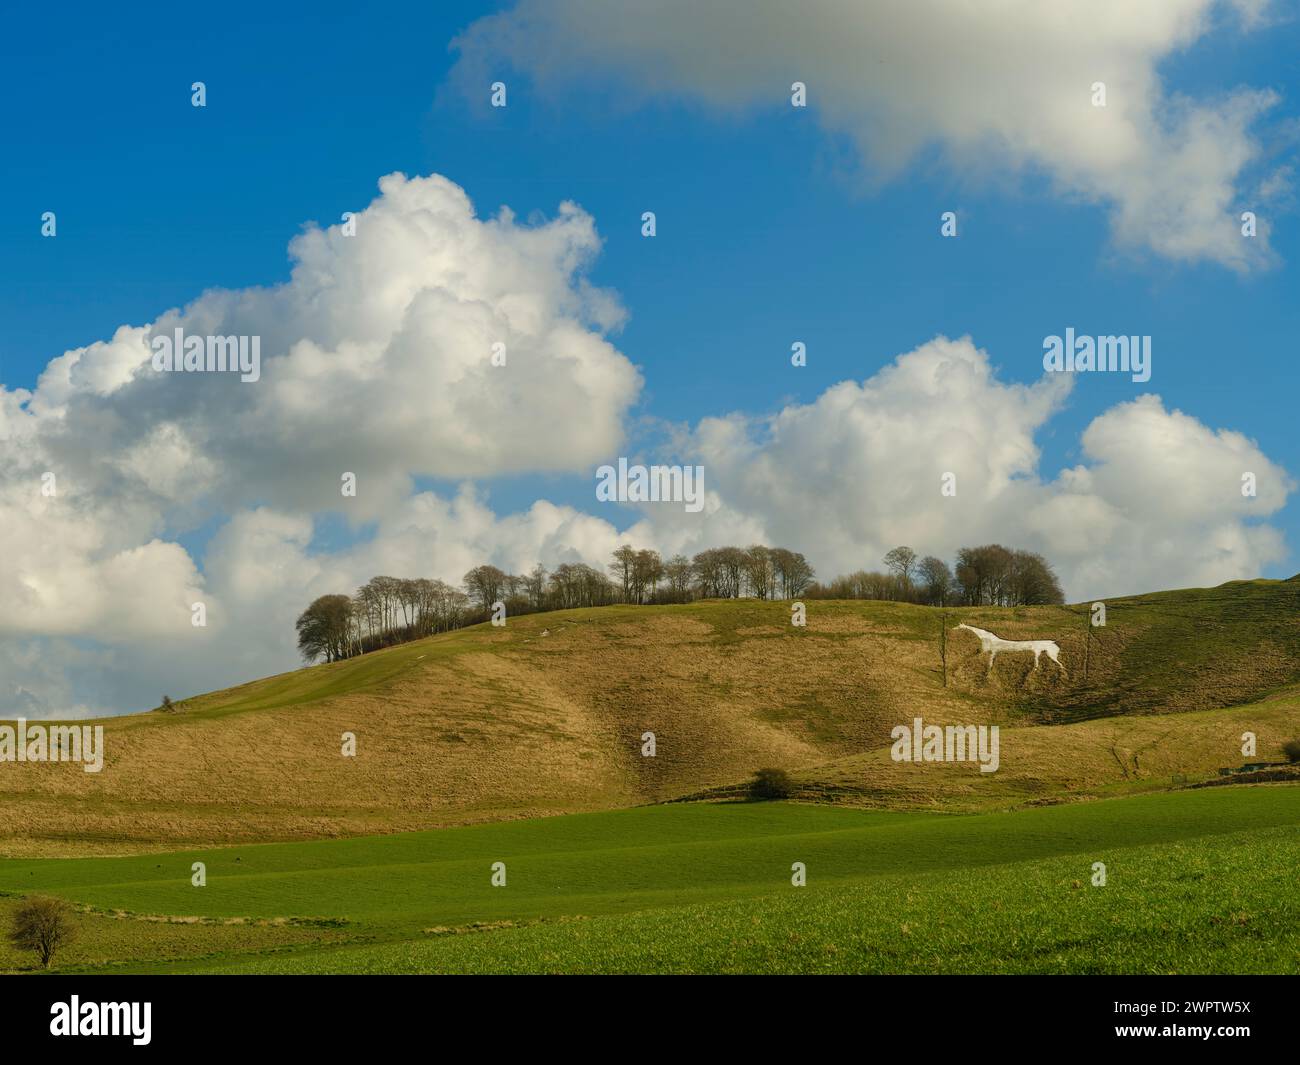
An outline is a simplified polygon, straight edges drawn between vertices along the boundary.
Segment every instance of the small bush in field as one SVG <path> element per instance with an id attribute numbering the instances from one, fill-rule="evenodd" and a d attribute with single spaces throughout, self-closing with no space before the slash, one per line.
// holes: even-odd
<path id="1" fill-rule="evenodd" d="M 783 799 L 791 797 L 794 791 L 794 786 L 788 775 L 784 770 L 776 768 L 764 768 L 756 771 L 750 790 L 751 797 L 757 799 Z"/>

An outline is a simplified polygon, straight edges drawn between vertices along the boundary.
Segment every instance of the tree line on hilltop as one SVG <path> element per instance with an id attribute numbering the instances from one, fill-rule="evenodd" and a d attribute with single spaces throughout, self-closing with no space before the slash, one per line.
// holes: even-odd
<path id="1" fill-rule="evenodd" d="M 909 546 L 896 547 L 884 556 L 885 572 L 861 570 L 809 588 L 805 594 L 809 598 L 901 601 L 934 606 L 1013 606 L 1063 604 L 1064 592 L 1050 563 L 1040 554 L 993 544 L 958 549 L 954 567 L 934 556 L 919 557 Z"/>
<path id="2" fill-rule="evenodd" d="M 614 551 L 606 573 L 584 563 L 566 562 L 549 571 L 539 564 L 526 574 L 514 575 L 488 564 L 467 571 L 459 588 L 437 579 L 375 576 L 352 595 L 332 594 L 317 597 L 297 619 L 298 648 L 306 661 L 332 661 L 489 620 L 495 608 L 510 616 L 553 610 L 609 605 L 684 603 L 698 599 L 750 597 L 771 600 L 802 598 L 881 599 L 937 605 L 1021 605 L 1064 602 L 1060 586 L 1049 564 L 1039 555 L 993 545 L 959 550 L 954 573 L 945 562 L 932 556 L 921 559 L 908 547 L 896 547 L 885 556 L 886 573 L 859 571 L 821 585 L 814 581 L 815 571 L 800 552 L 763 546 L 710 548 L 689 558 L 678 553 L 665 561 L 656 551 L 623 545 Z"/>

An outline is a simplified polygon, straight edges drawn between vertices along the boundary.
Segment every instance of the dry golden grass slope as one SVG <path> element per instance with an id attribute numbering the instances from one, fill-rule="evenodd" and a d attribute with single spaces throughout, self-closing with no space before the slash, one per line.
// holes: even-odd
<path id="1" fill-rule="evenodd" d="M 735 601 L 648 608 L 612 607 L 531 616 L 439 636 L 344 662 L 304 669 L 184 701 L 176 711 L 105 719 L 105 767 L 90 775 L 74 764 L 0 764 L 0 854 L 89 853 L 381 832 L 656 802 L 742 781 L 761 765 L 794 770 L 807 796 L 884 805 L 976 807 L 1159 784 L 1240 763 L 1240 732 L 1257 731 L 1261 758 L 1279 758 L 1281 741 L 1299 733 L 1300 580 L 1251 582 L 1107 601 L 1107 623 L 1085 644 L 1087 606 L 949 610 L 941 616 L 949 627 L 964 620 L 1011 639 L 1049 638 L 1061 643 L 1064 675 L 1044 659 L 1035 674 L 1031 655 L 1001 655 L 991 676 L 971 633 L 950 631 L 947 687 L 940 672 L 937 610 L 900 604 L 809 601 L 806 629 L 791 626 L 789 604 Z M 902 768 L 888 760 L 889 730 L 920 715 L 928 723 L 1002 725 L 1002 769 L 982 776 L 973 765 Z M 356 734 L 356 757 L 341 756 L 343 733 Z M 640 754 L 645 732 L 656 734 L 656 757 Z"/>

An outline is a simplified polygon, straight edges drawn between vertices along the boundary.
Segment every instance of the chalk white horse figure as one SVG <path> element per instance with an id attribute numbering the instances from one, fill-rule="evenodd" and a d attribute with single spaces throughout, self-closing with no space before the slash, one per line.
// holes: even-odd
<path id="1" fill-rule="evenodd" d="M 996 656 L 999 652 L 1028 651 L 1034 654 L 1034 671 L 1038 668 L 1040 655 L 1045 654 L 1060 668 L 1063 675 L 1068 675 L 1059 660 L 1060 649 L 1058 643 L 1048 640 L 1012 641 L 1003 639 L 988 631 L 961 622 L 957 627 L 970 630 L 979 638 L 981 645 L 981 653 L 990 652 L 988 672 L 991 672 Z"/>

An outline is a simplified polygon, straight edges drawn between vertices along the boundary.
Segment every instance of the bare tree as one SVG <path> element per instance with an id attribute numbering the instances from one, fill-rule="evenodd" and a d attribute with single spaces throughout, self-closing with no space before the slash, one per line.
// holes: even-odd
<path id="1" fill-rule="evenodd" d="M 490 611 L 493 603 L 499 601 L 506 589 L 507 575 L 497 567 L 489 565 L 480 565 L 467 572 L 463 580 L 466 589 L 472 599 L 477 601 L 482 609 Z"/>
<path id="2" fill-rule="evenodd" d="M 802 554 L 785 548 L 773 548 L 771 552 L 774 577 L 779 581 L 782 598 L 788 599 L 800 595 L 810 585 L 814 573 L 813 569 Z"/>
<path id="3" fill-rule="evenodd" d="M 395 627 L 396 612 L 399 599 L 400 580 L 387 576 L 375 576 L 369 583 L 375 596 L 380 616 L 379 625 L 381 632 L 390 633 Z"/>
<path id="4" fill-rule="evenodd" d="M 683 555 L 678 554 L 669 559 L 664 565 L 664 576 L 668 583 L 670 596 L 674 602 L 685 602 L 688 598 L 693 570 L 690 560 Z"/>
<path id="5" fill-rule="evenodd" d="M 1051 566 L 1041 554 L 1016 549 L 1012 553 L 1008 584 L 1011 605 L 1027 605 L 1060 604 L 1064 602 L 1064 595 L 1057 577 Z"/>
<path id="6" fill-rule="evenodd" d="M 961 589 L 963 601 L 970 605 L 1006 605 L 1006 592 L 1013 554 L 1000 544 L 989 544 L 976 547 L 962 547 L 957 554 L 956 577 Z"/>
<path id="7" fill-rule="evenodd" d="M 618 547 L 612 554 L 613 561 L 609 568 L 621 582 L 624 602 L 630 602 L 633 588 L 634 574 L 637 553 L 630 544 L 625 544 Z"/>
<path id="8" fill-rule="evenodd" d="M 545 600 L 546 580 L 547 572 L 539 562 L 534 568 L 524 579 L 524 585 L 530 606 L 536 610 L 541 610 Z"/>
<path id="9" fill-rule="evenodd" d="M 1057 578 L 1049 563 L 1039 554 L 1021 550 L 1011 550 L 999 544 L 990 544 L 972 548 L 963 548 L 958 552 L 956 576 L 965 602 L 972 605 L 1020 606 L 1064 603 L 1064 596 Z"/>
<path id="10" fill-rule="evenodd" d="M 926 600 L 930 605 L 941 606 L 946 605 L 953 585 L 953 577 L 949 566 L 942 560 L 933 556 L 927 556 L 918 564 L 917 573 L 926 594 Z"/>
<path id="11" fill-rule="evenodd" d="M 658 585 L 663 575 L 663 564 L 659 552 L 646 549 L 637 552 L 633 566 L 633 577 L 634 599 L 638 604 L 654 600 Z"/>
<path id="12" fill-rule="evenodd" d="M 742 593 L 747 560 L 747 555 L 744 550 L 736 547 L 722 547 L 718 551 L 722 584 L 719 592 L 723 597 L 730 598 L 739 597 Z"/>
<path id="13" fill-rule="evenodd" d="M 8 939 L 18 949 L 36 953 L 43 968 L 48 968 L 56 951 L 75 937 L 77 931 L 69 904 L 61 899 L 40 895 L 27 898 L 15 911 Z"/>
<path id="14" fill-rule="evenodd" d="M 774 577 L 774 569 L 770 550 L 762 545 L 751 545 L 744 553 L 744 573 L 752 594 L 761 599 L 771 598 L 771 588 Z"/>
<path id="15" fill-rule="evenodd" d="M 884 556 L 883 561 L 888 568 L 897 576 L 904 588 L 910 588 L 912 581 L 912 574 L 916 565 L 917 555 L 914 550 L 906 546 L 898 546 L 891 550 Z"/>
<path id="16" fill-rule="evenodd" d="M 701 598 L 714 598 L 722 596 L 722 565 L 720 549 L 708 549 L 695 555 L 692 563 L 695 578 Z"/>

